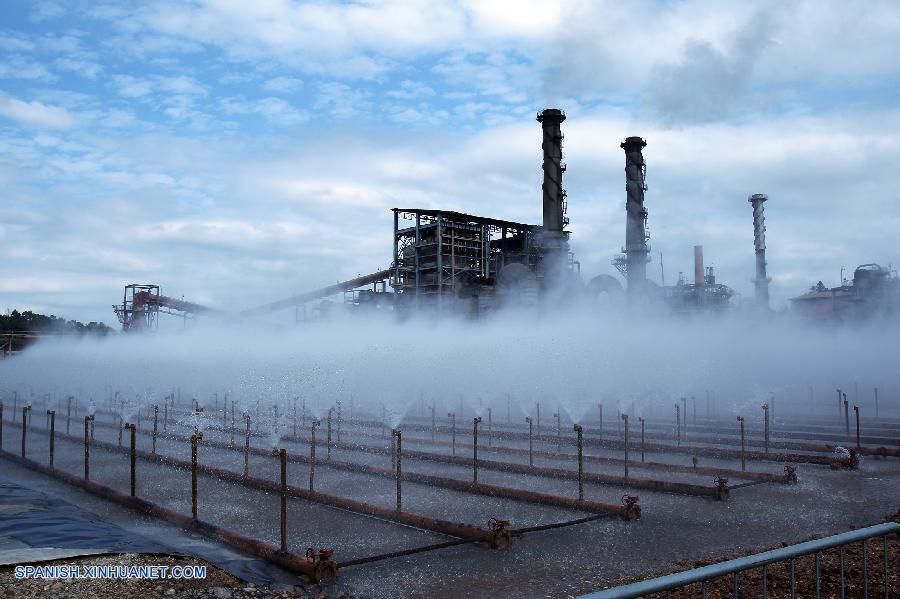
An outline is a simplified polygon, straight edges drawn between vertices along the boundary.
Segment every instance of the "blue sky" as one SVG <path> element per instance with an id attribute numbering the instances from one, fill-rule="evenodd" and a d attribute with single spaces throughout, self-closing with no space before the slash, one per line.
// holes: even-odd
<path id="1" fill-rule="evenodd" d="M 752 296 L 753 252 L 748 194 L 768 192 L 768 247 L 773 299 L 778 306 L 820 279 L 834 286 L 842 266 L 898 260 L 900 157 L 900 7 L 894 2 L 775 2 L 346 2 L 24 2 L 9 0 L 0 17 L 0 310 L 29 308 L 77 319 L 115 321 L 110 308 L 127 282 L 160 283 L 164 293 L 227 309 L 244 308 L 389 265 L 391 206 L 440 207 L 529 222 L 540 222 L 541 138 L 534 114 L 548 105 L 566 109 L 565 146 L 572 240 L 586 276 L 615 272 L 610 262 L 624 241 L 624 158 L 617 143 L 629 134 L 646 137 L 651 241 L 655 260 L 664 253 L 667 283 L 691 271 L 692 245 L 701 244 L 720 281 Z"/>

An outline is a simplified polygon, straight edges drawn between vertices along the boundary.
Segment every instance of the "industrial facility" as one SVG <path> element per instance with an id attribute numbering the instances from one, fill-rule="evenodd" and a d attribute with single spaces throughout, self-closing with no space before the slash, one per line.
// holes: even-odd
<path id="1" fill-rule="evenodd" d="M 537 306 L 551 294 L 553 303 L 606 297 L 676 314 L 728 312 L 733 306 L 734 290 L 716 279 L 713 266 L 705 266 L 702 245 L 694 246 L 694 276 L 689 282 L 681 272 L 675 285 L 666 286 L 663 272 L 661 286 L 646 277 L 651 256 L 648 211 L 645 201 L 647 164 L 642 153 L 648 142 L 639 136 L 628 137 L 619 144 L 625 154 L 625 243 L 620 254 L 611 261 L 625 282 L 605 273 L 584 281 L 580 263 L 569 249 L 567 192 L 563 185 L 564 174 L 562 125 L 566 119 L 564 111 L 549 107 L 536 115 L 542 129 L 543 175 L 541 224 L 533 224 L 431 208 L 393 208 L 393 254 L 390 268 L 239 312 L 236 317 L 249 317 L 294 308 L 296 322 L 325 316 L 336 309 L 392 311 L 402 318 L 417 314 L 479 318 L 508 306 Z M 857 269 L 852 283 L 826 290 L 821 283 L 805 295 L 792 299 L 794 309 L 808 317 L 845 319 L 889 312 L 897 302 L 896 272 L 874 265 L 864 265 Z M 122 303 L 112 306 L 125 331 L 155 329 L 160 312 L 187 318 L 224 313 L 198 304 L 161 295 L 158 284 L 127 284 Z M 769 313 L 769 277 L 767 273 L 764 208 L 769 196 L 757 192 L 746 200 L 752 205 L 753 238 L 755 257 L 755 308 L 762 313 Z M 343 294 L 342 303 L 327 299 Z"/>
<path id="2" fill-rule="evenodd" d="M 839 287 L 828 288 L 820 281 L 806 293 L 791 299 L 794 310 L 804 317 L 812 320 L 845 321 L 857 321 L 876 316 L 893 316 L 900 301 L 900 282 L 895 269 L 875 264 L 865 264 L 856 268 L 851 281 L 844 280 Z"/>

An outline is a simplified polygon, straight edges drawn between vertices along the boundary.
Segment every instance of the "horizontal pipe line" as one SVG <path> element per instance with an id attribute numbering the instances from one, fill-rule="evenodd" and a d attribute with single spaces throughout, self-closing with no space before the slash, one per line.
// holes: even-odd
<path id="1" fill-rule="evenodd" d="M 295 497 L 334 507 L 362 515 L 388 520 L 416 528 L 428 530 L 455 537 L 481 541 L 489 540 L 491 533 L 486 529 L 469 525 L 458 524 L 408 512 L 400 512 L 379 506 L 288 485 L 288 494 Z M 207 475 L 251 487 L 273 492 L 280 492 L 280 484 L 275 482 L 243 475 L 229 470 L 198 463 L 197 470 Z M 145 461 L 155 462 L 189 470 L 192 466 L 190 461 L 160 454 L 153 454 L 144 450 L 136 450 L 135 456 Z M 130 449 L 104 441 L 92 440 L 91 446 L 117 453 L 130 453 Z M 58 432 L 56 437 L 77 443 L 83 441 L 77 437 Z M 201 440 L 200 445 L 210 445 Z M 262 455 L 272 455 L 263 451 Z"/>
<path id="2" fill-rule="evenodd" d="M 626 519 L 632 519 L 634 510 L 630 511 L 623 505 L 585 500 L 580 500 L 549 494 L 480 483 L 472 483 L 451 478 L 422 474 L 407 471 L 401 476 L 404 481 L 452 489 L 470 493 L 554 506 L 596 513 L 608 513 L 618 515 Z M 366 465 L 327 459 L 316 459 L 317 465 L 389 478 L 395 478 L 394 471 Z M 242 453 L 243 447 L 232 446 L 228 443 L 206 439 L 199 441 L 200 446 L 207 446 Z M 182 442 L 187 442 L 190 438 L 168 432 L 157 434 L 158 438 Z M 309 457 L 291 452 L 287 457 L 288 461 L 299 463 L 309 463 Z M 249 452 L 255 455 L 271 455 L 266 450 L 256 447 L 250 447 Z M 335 448 L 351 448 L 349 444 L 332 443 Z M 483 465 L 490 469 L 491 462 L 479 460 L 479 468 Z M 389 449 L 374 448 L 378 453 L 389 454 Z M 286 436 L 282 440 L 289 441 L 300 438 Z M 116 428 L 106 423 L 101 423 L 97 426 Z M 136 431 L 145 436 L 152 434 L 147 431 Z M 417 457 L 405 451 L 403 457 Z M 116 449 L 127 450 L 108 444 Z M 559 471 L 569 474 L 574 474 L 567 471 Z M 522 471 L 528 475 L 532 472 Z M 593 473 L 585 473 L 586 477 Z M 95 441 L 92 443 L 107 443 Z"/>
<path id="3" fill-rule="evenodd" d="M 98 483 L 80 478 L 58 469 L 52 469 L 30 459 L 21 457 L 0 449 L 0 456 L 6 459 L 85 490 L 91 493 L 114 501 L 131 509 L 169 521 L 213 539 L 224 542 L 240 550 L 245 551 L 274 563 L 290 571 L 308 576 L 315 582 L 319 582 L 314 564 L 293 553 L 284 553 L 272 545 L 239 534 L 200 520 L 194 520 L 188 516 L 140 498 L 130 496 Z"/>

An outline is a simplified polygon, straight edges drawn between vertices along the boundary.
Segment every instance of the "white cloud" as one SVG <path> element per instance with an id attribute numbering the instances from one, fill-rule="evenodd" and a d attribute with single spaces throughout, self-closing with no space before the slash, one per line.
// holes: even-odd
<path id="1" fill-rule="evenodd" d="M 52 62 L 57 68 L 77 73 L 89 79 L 96 79 L 99 74 L 103 71 L 103 66 L 95 62 L 65 58 L 58 58 Z"/>
<path id="2" fill-rule="evenodd" d="M 434 89 L 420 82 L 409 80 L 403 80 L 400 84 L 400 88 L 387 92 L 387 96 L 400 99 L 410 100 L 433 96 L 435 95 Z"/>
<path id="3" fill-rule="evenodd" d="M 272 97 L 250 100 L 240 97 L 230 97 L 222 99 L 221 104 L 223 112 L 230 115 L 238 115 L 257 114 L 262 116 L 269 122 L 282 125 L 291 125 L 308 120 L 309 116 L 305 111 L 299 110 L 286 101 L 280 98 Z"/>
<path id="4" fill-rule="evenodd" d="M 0 78 L 5 79 L 19 79 L 43 82 L 53 82 L 58 78 L 47 70 L 45 66 L 29 57 L 18 54 L 10 54 L 0 58 Z"/>
<path id="5" fill-rule="evenodd" d="M 64 109 L 44 104 L 36 101 L 26 102 L 5 94 L 0 94 L 0 115 L 27 125 L 42 128 L 67 128 L 73 126 L 76 122 L 74 117 Z"/>
<path id="6" fill-rule="evenodd" d="M 291 93 L 297 90 L 303 85 L 303 81 L 294 77 L 280 76 L 267 80 L 263 85 L 263 89 L 267 91 L 285 94 Z"/>

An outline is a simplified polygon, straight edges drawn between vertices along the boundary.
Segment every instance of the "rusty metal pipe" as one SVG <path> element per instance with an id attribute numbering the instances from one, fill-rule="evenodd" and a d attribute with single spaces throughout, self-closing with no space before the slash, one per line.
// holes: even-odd
<path id="1" fill-rule="evenodd" d="M 386 519 L 458 537 L 482 541 L 488 541 L 491 531 L 478 527 L 452 523 L 406 512 L 399 513 L 393 508 L 385 508 L 340 497 L 332 496 L 288 485 L 288 494 L 295 497 L 341 508 L 354 512 Z M 198 471 L 221 480 L 225 480 L 269 491 L 277 492 L 279 488 L 276 483 L 252 477 L 245 477 L 235 472 L 205 465 L 197 464 Z M 138 451 L 138 457 L 146 460 L 183 468 L 192 468 L 191 462 L 167 456 Z M 395 478 L 396 472 L 360 465 L 356 471 Z M 203 445 L 228 450 L 227 442 L 203 441 Z M 113 444 L 101 442 L 95 442 L 98 446 L 111 451 L 122 451 Z M 485 491 L 474 491 L 481 494 L 490 495 L 503 491 L 501 487 L 490 487 Z M 460 490 L 472 489 L 472 484 L 465 481 L 454 481 Z M 293 462 L 309 461 L 305 456 L 288 455 L 287 459 Z M 259 455 L 271 455 L 270 451 L 253 448 L 253 453 Z M 598 505 L 609 507 L 605 504 L 591 504 L 577 508 L 595 510 Z M 341 462 L 331 462 L 330 465 L 342 466 Z M 612 509 L 617 513 L 618 507 L 613 505 Z M 427 480 L 417 482 L 429 484 Z"/>
<path id="2" fill-rule="evenodd" d="M 737 420 L 740 424 L 741 448 L 740 454 L 741 456 L 741 470 L 742 472 L 746 470 L 745 445 L 745 424 L 743 416 L 737 416 Z"/>
<path id="3" fill-rule="evenodd" d="M 676 442 L 679 447 L 681 443 L 681 425 L 680 410 L 680 406 L 676 401 L 675 405 L 676 409 Z"/>
<path id="4" fill-rule="evenodd" d="M 456 454 L 456 417 L 455 413 L 450 412 L 452 413 L 448 413 L 448 417 L 451 418 L 451 424 L 452 446 L 452 455 L 455 456 Z"/>
<path id="5" fill-rule="evenodd" d="M 846 393 L 843 393 L 843 398 L 844 416 L 845 422 L 846 436 L 848 440 L 850 439 L 849 416 L 849 404 Z"/>
<path id="6" fill-rule="evenodd" d="M 156 444 L 158 432 L 158 414 L 159 408 L 158 404 L 155 404 L 154 407 L 153 426 L 152 433 L 152 442 L 151 453 L 156 454 Z"/>
<path id="7" fill-rule="evenodd" d="M 529 448 L 528 452 L 529 458 L 529 466 L 533 467 L 534 463 L 533 458 L 533 422 L 530 416 L 525 418 L 525 419 L 529 426 L 529 435 L 528 433 Z"/>
<path id="8" fill-rule="evenodd" d="M 448 488 L 464 492 L 573 509 L 601 514 L 615 515 L 628 520 L 640 516 L 620 505 L 590 501 L 580 501 L 563 497 L 480 483 L 476 485 L 466 481 L 416 473 L 406 473 L 401 476 L 410 482 Z M 291 495 L 361 513 L 372 515 L 455 536 L 480 540 L 488 540 L 490 531 L 466 525 L 453 524 L 405 512 L 400 514 L 394 509 L 383 508 L 293 487 L 288 487 Z M 277 486 L 270 482 L 208 466 L 198 465 L 198 470 L 220 479 L 249 484 L 266 490 L 277 491 Z M 570 472 L 548 468 L 540 468 L 536 471 L 522 464 L 508 464 L 481 460 L 481 464 L 492 468 L 522 473 L 535 473 L 557 478 L 571 478 Z M 339 469 L 384 477 L 396 478 L 396 471 L 348 462 L 330 461 L 327 465 Z M 700 495 L 712 495 L 713 490 L 694 485 L 668 484 L 664 489 L 653 486 L 653 490 L 688 493 Z M 153 456 L 146 452 L 138 452 L 138 456 L 144 459 L 186 468 L 192 467 L 189 462 L 166 456 Z M 621 478 L 586 472 L 585 477 L 597 483 L 621 483 Z M 229 450 L 228 443 L 209 440 L 202 442 L 207 446 Z M 440 456 L 453 463 L 466 464 L 468 459 Z M 288 456 L 292 462 L 308 462 L 308 458 L 301 455 Z M 111 444 L 99 442 L 99 446 L 114 451 L 122 451 Z M 252 447 L 253 454 L 271 455 L 269 451 Z M 430 459 L 431 454 L 412 453 L 415 458 Z M 640 487 L 643 481 L 633 480 L 633 486 Z M 174 440 L 188 440 L 184 437 L 169 436 Z"/>
<path id="9" fill-rule="evenodd" d="M 482 420 L 480 416 L 478 416 L 473 419 L 473 484 L 477 484 L 478 472 L 478 425 Z"/>
<path id="10" fill-rule="evenodd" d="M 24 459 L 26 455 L 26 439 L 28 420 L 29 413 L 31 410 L 31 406 L 24 406 L 22 410 L 22 421 L 21 456 Z"/>
<path id="11" fill-rule="evenodd" d="M 89 421 L 93 421 L 94 416 L 89 415 L 84 417 L 84 480 L 89 481 L 89 456 L 90 442 L 91 442 L 89 434 Z"/>
<path id="12" fill-rule="evenodd" d="M 768 456 L 769 450 L 769 406 L 766 402 L 762 407 L 764 414 L 764 453 Z"/>
<path id="13" fill-rule="evenodd" d="M 321 423 L 317 418 L 313 417 L 311 427 L 310 459 L 309 462 L 309 489 L 310 493 L 314 493 L 315 466 L 316 464 L 316 429 Z"/>
<path id="14" fill-rule="evenodd" d="M 492 448 L 492 412 L 491 408 L 487 408 L 488 415 L 488 419 L 487 423 L 488 429 L 488 446 Z"/>
<path id="15" fill-rule="evenodd" d="M 337 431 L 336 429 L 337 436 L 337 442 L 340 443 L 341 441 L 342 417 L 342 404 L 340 400 L 336 401 L 337 413 Z"/>
<path id="16" fill-rule="evenodd" d="M 49 467 L 54 468 L 55 439 L 55 410 L 47 410 L 47 414 L 49 418 Z M 0 418 L 2 418 L 2 412 L 0 412 Z"/>
<path id="17" fill-rule="evenodd" d="M 398 513 L 402 511 L 402 494 L 401 490 L 402 470 L 401 462 L 402 450 L 402 444 L 401 431 L 398 429 L 392 429 L 392 437 L 396 437 L 395 446 L 396 455 L 395 462 L 396 492 L 396 510 Z"/>
<path id="18" fill-rule="evenodd" d="M 70 433 L 71 410 L 71 404 L 72 396 L 68 396 L 67 403 L 67 415 L 66 430 L 66 434 Z"/>
<path id="19" fill-rule="evenodd" d="M 136 496 L 136 425 L 133 423 L 128 423 L 124 426 L 130 433 L 130 494 L 132 497 Z"/>
<path id="20" fill-rule="evenodd" d="M 584 480 L 583 457 L 583 430 L 580 424 L 574 424 L 574 430 L 577 434 L 577 444 L 578 466 L 578 495 L 579 501 L 583 501 L 584 497 Z"/>
<path id="21" fill-rule="evenodd" d="M 435 439 L 436 425 L 436 421 L 435 414 L 436 408 L 434 402 L 429 407 L 431 414 L 431 440 L 434 441 Z"/>
<path id="22" fill-rule="evenodd" d="M 286 449 L 282 448 L 278 449 L 272 448 L 272 456 L 279 457 L 280 461 L 280 530 L 281 552 L 287 554 L 287 527 L 286 523 L 287 517 L 287 461 Z"/>
<path id="23" fill-rule="evenodd" d="M 213 539 L 221 541 L 240 550 L 245 551 L 274 563 L 290 571 L 308 576 L 314 582 L 332 582 L 336 575 L 336 569 L 317 567 L 315 563 L 295 554 L 284 554 L 277 548 L 271 545 L 187 516 L 145 500 L 130 496 L 94 482 L 79 479 L 60 470 L 53 470 L 27 459 L 23 459 L 4 453 L 11 459 L 22 463 L 42 473 L 49 475 L 101 497 L 115 501 L 134 510 L 160 518 Z"/>
<path id="24" fill-rule="evenodd" d="M 628 421 L 628 415 L 624 413 L 621 415 L 624 422 L 624 475 L 627 480 L 628 476 L 628 453 L 629 447 L 628 440 L 629 436 Z"/>
<path id="25" fill-rule="evenodd" d="M 250 418 L 249 414 L 245 413 L 244 415 L 246 423 L 246 428 L 244 450 L 244 471 L 243 473 L 245 477 L 248 476 L 249 455 L 250 443 Z"/>
<path id="26" fill-rule="evenodd" d="M 332 416 L 334 409 L 333 407 L 329 408 L 327 416 L 327 459 L 331 459 L 332 435 Z"/>
<path id="27" fill-rule="evenodd" d="M 603 404 L 598 402 L 599 414 L 599 420 L 598 439 L 602 441 L 603 431 Z"/>
<path id="28" fill-rule="evenodd" d="M 196 522 L 197 520 L 198 509 L 197 492 L 197 451 L 198 443 L 203 437 L 202 432 L 198 431 L 195 431 L 190 438 L 191 442 L 191 490 L 192 512 L 192 520 Z"/>
<path id="29" fill-rule="evenodd" d="M 853 410 L 854 409 L 856 424 L 856 442 L 857 450 L 861 450 L 860 433 L 860 423 L 859 406 L 854 404 Z"/>
<path id="30" fill-rule="evenodd" d="M 557 421 L 557 454 L 561 452 L 561 416 L 558 411 L 553 414 Z"/>

